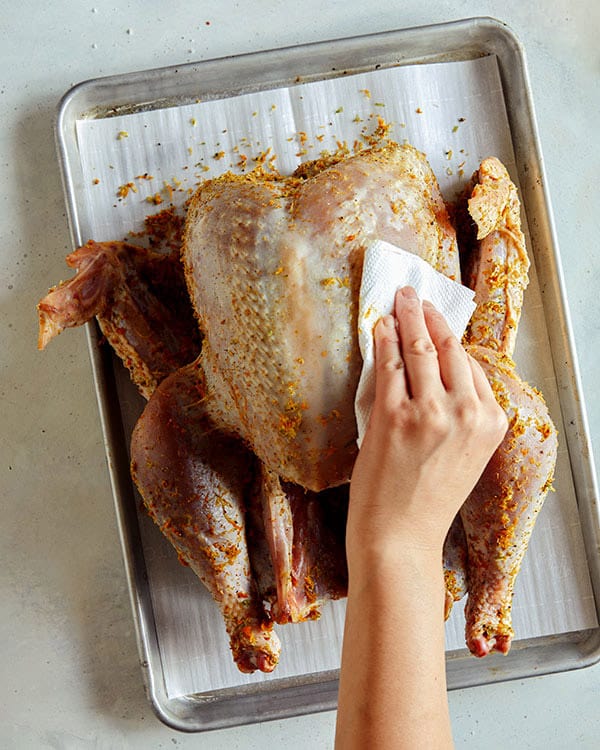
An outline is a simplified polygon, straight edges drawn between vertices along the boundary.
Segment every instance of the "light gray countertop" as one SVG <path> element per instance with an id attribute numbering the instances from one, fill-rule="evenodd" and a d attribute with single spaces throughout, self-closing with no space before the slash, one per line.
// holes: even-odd
<path id="1" fill-rule="evenodd" d="M 52 130 L 58 98 L 74 84 L 88 78 L 276 47 L 482 15 L 494 16 L 508 23 L 525 45 L 593 443 L 600 456 L 600 398 L 596 380 L 600 365 L 600 256 L 595 219 L 598 215 L 600 80 L 600 7 L 596 1 L 547 0 L 542 3 L 404 0 L 278 2 L 271 0 L 205 2 L 178 0 L 160 5 L 133 0 L 127 3 L 23 0 L 5 7 L 0 24 L 0 342 L 0 431 L 2 522 L 0 529 L 0 748 L 235 748 L 328 748 L 333 744 L 334 712 L 198 735 L 183 735 L 157 722 L 144 695 L 85 336 L 81 329 L 64 334 L 43 354 L 36 352 L 36 302 L 51 284 L 68 275 L 63 258 L 71 250 Z M 575 672 L 451 692 L 450 701 L 456 746 L 468 748 L 597 748 L 600 744 L 600 665 Z"/>

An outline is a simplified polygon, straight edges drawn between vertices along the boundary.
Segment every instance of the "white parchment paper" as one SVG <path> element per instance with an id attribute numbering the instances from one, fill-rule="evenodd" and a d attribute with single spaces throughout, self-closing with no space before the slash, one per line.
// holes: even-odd
<path id="1" fill-rule="evenodd" d="M 502 160 L 516 179 L 511 136 L 495 57 L 470 61 L 401 67 L 213 101 L 103 119 L 81 119 L 76 126 L 83 173 L 81 225 L 83 239 L 120 239 L 141 228 L 145 216 L 167 205 L 170 197 L 180 206 L 200 180 L 253 164 L 252 159 L 265 151 L 282 173 L 289 173 L 299 164 L 344 141 L 350 146 L 376 129 L 379 116 L 390 126 L 389 136 L 398 141 L 407 140 L 426 153 L 446 198 L 453 199 L 483 158 L 493 154 Z M 233 664 L 221 619 L 211 598 L 191 572 L 182 567 L 157 528 L 142 513 L 140 522 L 166 686 L 169 697 L 339 668 L 345 602 L 328 604 L 320 621 L 278 628 L 283 646 L 280 664 L 273 675 L 241 675 Z M 568 458 L 564 446 L 559 451 L 555 485 L 541 513 L 516 587 L 513 615 L 517 639 L 595 627 L 597 623 Z M 515 354 L 520 374 L 543 391 L 558 428 L 562 433 L 561 415 L 534 262 Z M 464 622 L 461 605 L 456 605 L 446 628 L 448 650 L 464 648 Z M 156 208 L 145 199 L 160 193 L 165 202 Z M 125 422 L 134 420 L 135 409 L 125 414 Z"/>

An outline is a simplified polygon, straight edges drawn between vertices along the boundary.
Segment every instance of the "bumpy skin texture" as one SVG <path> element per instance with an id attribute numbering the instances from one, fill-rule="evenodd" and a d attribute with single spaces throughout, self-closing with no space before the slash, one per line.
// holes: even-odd
<path id="1" fill-rule="evenodd" d="M 375 238 L 385 239 L 421 256 L 439 270 L 459 278 L 456 238 L 434 177 L 424 156 L 412 147 L 392 145 L 349 158 L 305 181 L 227 175 L 209 182 L 194 195 L 189 210 L 184 243 L 184 259 L 189 290 L 205 338 L 200 360 L 210 397 L 206 408 L 216 427 L 238 434 L 268 468 L 282 478 L 316 492 L 349 480 L 356 453 L 356 429 L 353 406 L 361 363 L 356 334 L 356 318 L 364 249 Z"/>
<path id="2" fill-rule="evenodd" d="M 528 282 L 529 263 L 520 226 L 518 193 L 503 165 L 496 159 L 490 158 L 481 163 L 468 208 L 477 228 L 477 244 L 466 277 L 467 283 L 475 290 L 477 307 L 465 337 L 467 350 L 482 366 L 491 384 L 498 402 L 505 410 L 509 419 L 509 427 L 505 437 L 461 511 L 468 547 L 468 599 L 466 609 L 466 640 L 471 652 L 478 656 L 484 656 L 491 651 L 508 652 L 513 635 L 511 611 L 514 584 L 539 511 L 552 482 L 557 450 L 557 434 L 541 394 L 519 378 L 512 357 L 524 290 Z"/>

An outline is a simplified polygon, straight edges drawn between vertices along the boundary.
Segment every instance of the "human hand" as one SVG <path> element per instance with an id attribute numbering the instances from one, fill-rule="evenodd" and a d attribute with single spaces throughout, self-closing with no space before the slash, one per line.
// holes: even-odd
<path id="1" fill-rule="evenodd" d="M 374 331 L 376 394 L 371 417 L 352 475 L 347 533 L 347 553 L 350 566 L 373 553 L 379 554 L 399 543 L 441 553 L 444 539 L 454 517 L 481 475 L 489 459 L 502 440 L 507 428 L 507 416 L 496 402 L 491 388 L 479 364 L 470 357 L 450 330 L 443 316 L 428 302 L 421 303 L 413 289 L 407 286 L 396 294 L 394 315 L 386 316 L 379 321 Z"/>

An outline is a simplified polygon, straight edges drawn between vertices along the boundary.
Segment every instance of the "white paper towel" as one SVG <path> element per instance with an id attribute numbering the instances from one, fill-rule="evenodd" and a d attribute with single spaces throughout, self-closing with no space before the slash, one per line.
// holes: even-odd
<path id="1" fill-rule="evenodd" d="M 419 257 L 384 241 L 378 240 L 370 245 L 365 252 L 359 302 L 358 331 L 359 345 L 363 361 L 363 365 L 355 399 L 355 411 L 358 433 L 357 441 L 360 448 L 368 422 L 375 394 L 374 351 L 373 330 L 376 323 L 384 315 L 392 313 L 396 289 L 411 285 L 421 300 L 428 300 L 442 313 L 455 336 L 460 339 L 464 332 L 475 307 L 473 291 L 438 272 L 428 263 Z"/>

